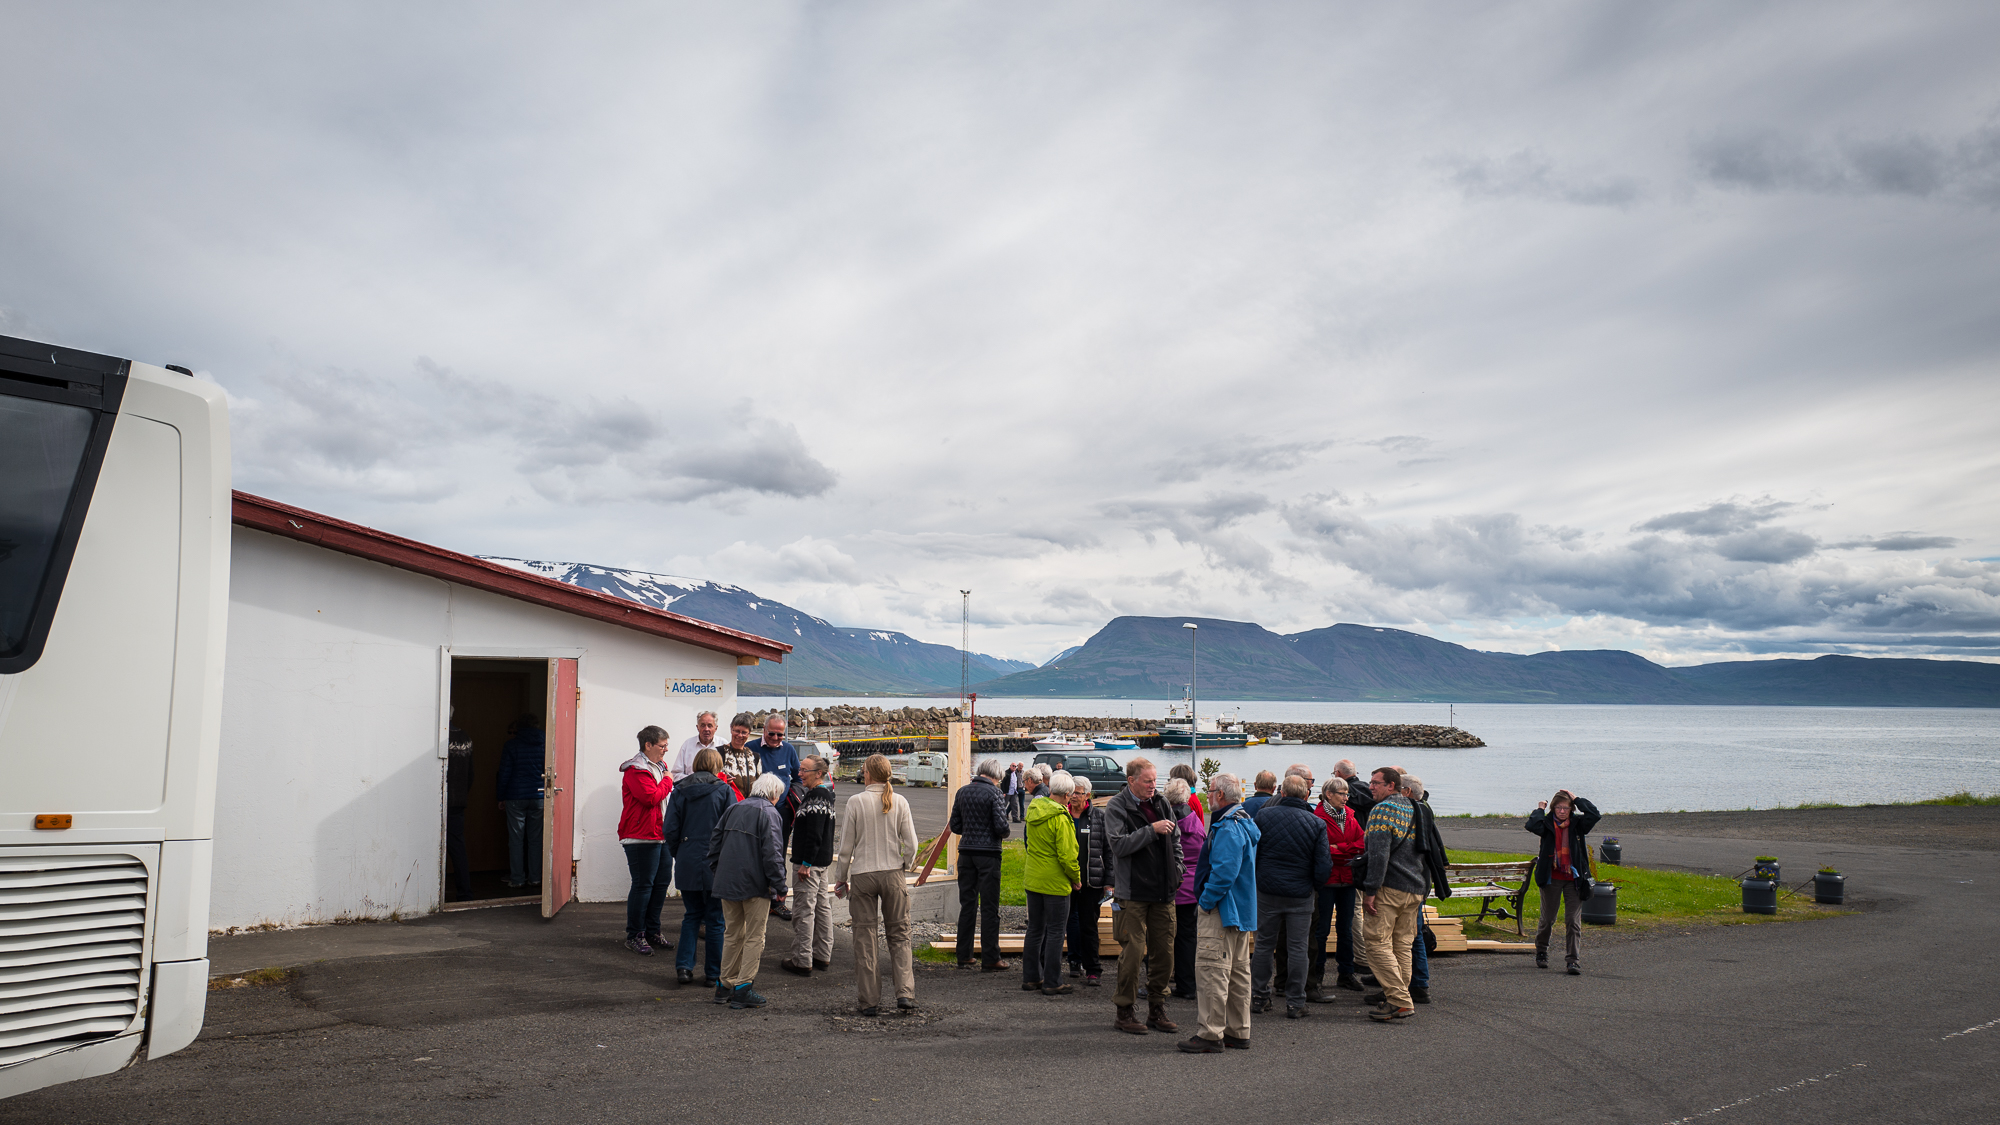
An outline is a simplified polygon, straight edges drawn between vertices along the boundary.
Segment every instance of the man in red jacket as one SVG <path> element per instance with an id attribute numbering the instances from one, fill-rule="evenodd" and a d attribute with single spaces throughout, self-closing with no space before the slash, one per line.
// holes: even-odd
<path id="1" fill-rule="evenodd" d="M 1348 781 L 1336 774 L 1323 785 L 1321 802 L 1314 811 L 1325 824 L 1334 867 L 1325 885 L 1319 889 L 1309 937 L 1312 958 L 1307 984 L 1307 999 L 1314 1003 L 1332 1003 L 1338 994 L 1324 986 L 1327 939 L 1335 924 L 1338 928 L 1335 957 L 1338 976 L 1335 987 L 1359 991 L 1363 989 L 1355 974 L 1351 935 L 1356 895 L 1350 861 L 1366 852 L 1365 829 L 1360 819 L 1346 807 L 1350 789 Z"/>

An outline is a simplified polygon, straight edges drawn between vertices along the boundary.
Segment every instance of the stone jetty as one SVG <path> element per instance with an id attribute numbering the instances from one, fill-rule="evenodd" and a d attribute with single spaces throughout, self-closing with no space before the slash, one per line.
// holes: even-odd
<path id="1" fill-rule="evenodd" d="M 836 705 L 815 709 L 793 708 L 789 722 L 802 734 L 801 724 L 810 722 L 815 737 L 837 740 L 864 737 L 944 735 L 946 724 L 963 718 L 957 707 L 895 708 L 849 705 Z M 1244 731 L 1260 738 L 1277 731 L 1308 744 L 1468 749 L 1486 746 L 1482 739 L 1458 728 L 1419 724 L 1334 724 L 1245 722 Z M 1026 716 L 979 715 L 974 732 L 983 738 L 1009 735 L 1023 729 L 1040 736 L 1053 729 L 1080 734 L 1116 734 L 1136 737 L 1157 736 L 1162 720 L 1152 718 L 1058 715 Z M 755 712 L 759 720 L 778 711 Z"/>

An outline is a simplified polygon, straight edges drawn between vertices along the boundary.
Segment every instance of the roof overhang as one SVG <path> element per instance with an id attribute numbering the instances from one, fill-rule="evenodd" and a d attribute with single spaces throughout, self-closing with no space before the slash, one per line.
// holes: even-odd
<path id="1" fill-rule="evenodd" d="M 238 491 L 233 493 L 233 523 L 239 525 L 464 586 L 734 656 L 740 666 L 762 660 L 781 661 L 792 645 L 654 608 Z"/>

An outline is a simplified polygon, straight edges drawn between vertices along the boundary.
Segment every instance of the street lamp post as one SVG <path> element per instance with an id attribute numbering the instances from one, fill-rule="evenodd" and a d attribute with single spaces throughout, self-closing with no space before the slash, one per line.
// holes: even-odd
<path id="1" fill-rule="evenodd" d="M 1191 650 L 1190 688 L 1190 745 L 1191 763 L 1199 765 L 1198 744 L 1198 624 L 1189 622 L 1182 625 L 1189 631 Z"/>

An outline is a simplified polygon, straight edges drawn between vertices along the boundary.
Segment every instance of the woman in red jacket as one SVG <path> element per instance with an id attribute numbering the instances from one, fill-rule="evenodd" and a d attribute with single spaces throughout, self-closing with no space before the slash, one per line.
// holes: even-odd
<path id="1" fill-rule="evenodd" d="M 1335 987 L 1359 991 L 1363 989 L 1356 977 L 1351 939 L 1355 894 L 1350 860 L 1366 853 L 1365 826 L 1347 807 L 1348 782 L 1336 775 L 1322 786 L 1322 800 L 1314 811 L 1325 823 L 1334 865 L 1326 885 L 1319 889 L 1310 934 L 1312 960 L 1307 983 L 1307 997 L 1310 1002 L 1332 1003 L 1337 994 L 1324 986 L 1327 937 L 1337 915 L 1338 933 L 1335 957 L 1338 975 Z"/>
<path id="2" fill-rule="evenodd" d="M 638 732 L 639 753 L 621 765 L 623 806 L 617 832 L 626 854 L 631 877 L 627 906 L 627 947 L 642 955 L 650 955 L 655 948 L 671 950 L 673 946 L 660 932 L 662 910 L 672 872 L 672 860 L 664 845 L 662 826 L 664 804 L 673 786 L 664 760 L 668 751 L 669 733 L 659 726 L 648 726 Z"/>

